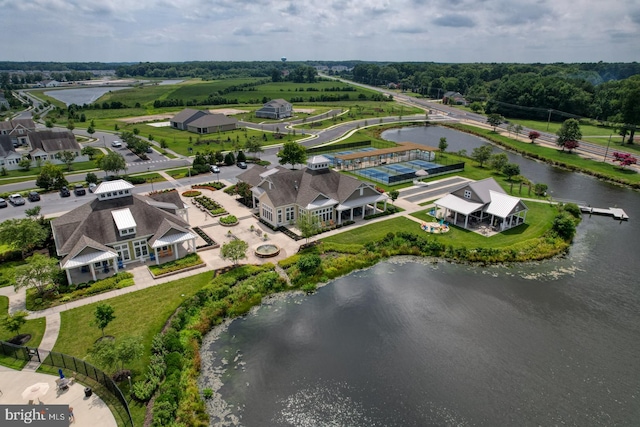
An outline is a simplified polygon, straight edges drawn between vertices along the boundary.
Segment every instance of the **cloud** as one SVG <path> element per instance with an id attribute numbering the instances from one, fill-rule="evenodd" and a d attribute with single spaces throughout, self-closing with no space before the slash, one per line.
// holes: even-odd
<path id="1" fill-rule="evenodd" d="M 476 26 L 473 20 L 466 16 L 458 14 L 449 14 L 434 19 L 432 22 L 436 25 L 446 27 L 452 27 L 457 28 L 464 27 L 468 27 L 470 28 Z"/>

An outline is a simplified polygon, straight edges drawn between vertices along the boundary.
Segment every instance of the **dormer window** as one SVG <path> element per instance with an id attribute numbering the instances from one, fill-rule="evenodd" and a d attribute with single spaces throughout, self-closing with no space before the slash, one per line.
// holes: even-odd
<path id="1" fill-rule="evenodd" d="M 136 234 L 136 229 L 137 225 L 133 217 L 129 208 L 125 208 L 111 211 L 113 219 L 121 237 L 130 236 Z"/>

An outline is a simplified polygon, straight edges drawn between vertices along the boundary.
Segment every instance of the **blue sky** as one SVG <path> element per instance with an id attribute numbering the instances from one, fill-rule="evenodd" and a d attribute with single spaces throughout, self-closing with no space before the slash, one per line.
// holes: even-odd
<path id="1" fill-rule="evenodd" d="M 623 62 L 640 61 L 640 1 L 631 0 L 294 0 L 0 0 L 0 39 L 3 45 L 0 60 L 23 61 L 88 61 L 111 62 L 217 60 L 278 60 L 282 55 L 291 60 L 345 60 L 467 62 Z"/>

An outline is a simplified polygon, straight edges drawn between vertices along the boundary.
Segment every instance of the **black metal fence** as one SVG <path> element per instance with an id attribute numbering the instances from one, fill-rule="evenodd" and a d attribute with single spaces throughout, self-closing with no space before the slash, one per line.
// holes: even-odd
<path id="1" fill-rule="evenodd" d="M 465 162 L 459 163 L 437 167 L 438 168 L 430 168 L 427 170 L 428 174 L 428 177 L 432 177 L 455 171 L 459 171 L 464 170 Z M 415 172 L 409 172 L 411 173 L 402 174 L 388 177 L 388 184 L 391 185 L 398 184 L 404 182 L 412 181 L 417 178 Z"/>
<path id="2" fill-rule="evenodd" d="M 133 427 L 133 421 L 129 410 L 128 403 L 123 394 L 111 377 L 99 369 L 84 361 L 69 355 L 55 352 L 48 352 L 48 355 L 42 361 L 40 351 L 36 348 L 31 348 L 0 341 L 0 350 L 3 355 L 15 358 L 15 359 L 29 361 L 35 358 L 44 365 L 60 368 L 70 371 L 66 373 L 72 375 L 79 381 L 85 378 L 94 382 L 107 392 L 109 396 L 101 396 L 106 403 L 109 404 L 115 416 L 120 419 L 119 425 L 129 427 Z"/>

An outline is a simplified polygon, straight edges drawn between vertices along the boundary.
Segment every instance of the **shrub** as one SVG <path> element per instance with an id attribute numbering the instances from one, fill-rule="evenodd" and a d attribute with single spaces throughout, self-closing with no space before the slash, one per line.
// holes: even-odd
<path id="1" fill-rule="evenodd" d="M 219 218 L 220 223 L 227 225 L 231 225 L 239 223 L 238 222 L 238 220 L 236 216 L 232 215 L 227 215 L 229 216 L 226 216 Z"/>
<path id="2" fill-rule="evenodd" d="M 300 257 L 297 263 L 298 268 L 303 274 L 310 275 L 314 274 L 317 270 L 321 263 L 321 258 L 316 254 L 307 254 Z"/>
<path id="3" fill-rule="evenodd" d="M 576 224 L 574 218 L 571 217 L 569 213 L 561 212 L 554 219 L 552 227 L 552 230 L 561 238 L 569 241 L 573 239 L 576 231 Z"/>

